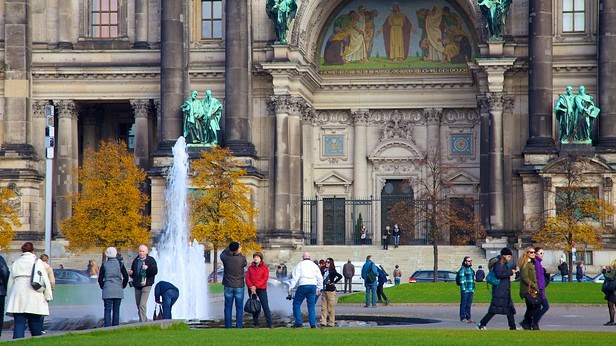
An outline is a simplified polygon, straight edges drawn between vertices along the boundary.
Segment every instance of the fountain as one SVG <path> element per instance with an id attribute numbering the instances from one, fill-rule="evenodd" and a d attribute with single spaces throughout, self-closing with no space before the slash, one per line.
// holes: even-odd
<path id="1" fill-rule="evenodd" d="M 187 185 L 188 175 L 188 156 L 184 137 L 179 137 L 172 150 L 173 154 L 173 163 L 167 179 L 167 188 L 165 196 L 166 216 L 166 226 L 162 234 L 157 248 L 152 250 L 151 255 L 156 258 L 159 270 L 155 281 L 167 281 L 178 287 L 180 295 L 172 310 L 174 319 L 206 319 L 208 315 L 208 285 L 206 265 L 204 259 L 204 246 L 199 244 L 196 240 L 190 241 L 188 225 Z M 148 299 L 148 312 L 154 311 L 154 299 Z"/>

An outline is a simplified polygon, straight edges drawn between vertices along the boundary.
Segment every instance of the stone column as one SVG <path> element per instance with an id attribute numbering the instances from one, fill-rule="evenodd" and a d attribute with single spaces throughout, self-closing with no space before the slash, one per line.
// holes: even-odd
<path id="1" fill-rule="evenodd" d="M 57 49 L 73 49 L 73 29 L 74 21 L 78 19 L 79 15 L 79 2 L 76 0 L 58 0 L 59 9 L 58 12 L 58 40 Z"/>
<path id="2" fill-rule="evenodd" d="M 528 73 L 529 121 L 528 126 L 529 134 L 524 151 L 528 153 L 552 153 L 557 151 L 552 128 L 553 119 L 552 110 L 553 106 L 552 67 L 552 2 L 541 0 L 529 0 L 529 62 Z"/>
<path id="3" fill-rule="evenodd" d="M 426 148 L 437 148 L 438 145 L 440 145 L 440 127 L 442 115 L 442 108 L 431 108 L 423 110 L 423 115 L 426 121 L 427 129 L 427 139 Z M 427 154 L 435 154 L 430 152 Z"/>
<path id="4" fill-rule="evenodd" d="M 490 187 L 489 187 L 491 179 L 490 156 L 490 116 L 487 98 L 485 95 L 478 95 L 477 100 L 478 112 L 481 120 L 480 125 L 480 179 L 480 193 L 479 198 L 481 211 L 480 215 L 482 224 L 484 228 L 489 229 L 490 225 Z"/>
<path id="5" fill-rule="evenodd" d="M 487 93 L 486 98 L 488 105 L 490 124 L 490 130 L 489 135 L 490 139 L 489 150 L 489 157 L 491 176 L 489 185 L 490 217 L 490 225 L 492 230 L 503 230 L 505 225 L 504 223 L 505 207 L 504 184 L 504 154 L 503 149 L 504 145 L 503 134 L 503 110 L 512 106 L 513 100 L 504 93 Z"/>
<path id="6" fill-rule="evenodd" d="M 45 106 L 49 104 L 47 100 L 33 100 L 32 103 L 32 137 L 31 144 L 34 146 L 37 156 L 42 159 L 46 158 L 45 134 L 46 132 L 46 123 Z"/>
<path id="7" fill-rule="evenodd" d="M 275 172 L 272 177 L 274 184 L 274 197 L 275 230 L 281 233 L 292 234 L 300 230 L 301 204 L 301 156 L 300 150 L 301 136 L 299 115 L 305 103 L 302 98 L 287 96 L 273 96 L 272 100 L 275 106 L 276 120 L 276 135 Z"/>
<path id="8" fill-rule="evenodd" d="M 225 5 L 225 86 L 225 115 L 224 144 L 237 156 L 249 156 L 254 157 L 256 154 L 254 145 L 251 141 L 250 124 L 249 115 L 251 98 L 250 77 L 251 66 L 250 51 L 249 16 L 248 1 L 242 0 L 226 0 Z"/>
<path id="9" fill-rule="evenodd" d="M 148 40 L 148 0 L 136 0 L 135 9 L 135 41 L 133 47 L 135 49 L 149 49 Z"/>
<path id="10" fill-rule="evenodd" d="M 96 132 L 97 126 L 97 115 L 99 115 L 103 112 L 100 108 L 95 106 L 87 110 L 87 114 L 84 114 L 82 121 L 82 130 L 83 132 L 82 149 L 84 153 L 87 150 L 96 150 L 97 144 L 97 137 Z"/>
<path id="11" fill-rule="evenodd" d="M 351 113 L 354 122 L 353 159 L 353 197 L 356 199 L 368 198 L 370 194 L 368 190 L 368 175 L 367 140 L 367 125 L 369 118 L 369 109 L 359 109 L 357 110 L 352 110 Z"/>
<path id="12" fill-rule="evenodd" d="M 150 141 L 149 136 L 149 118 L 150 102 L 146 99 L 134 99 L 130 101 L 132 107 L 133 107 L 135 118 L 135 130 L 134 151 L 134 155 L 137 166 L 143 168 L 149 168 L 149 155 L 150 151 L 149 146 Z"/>
<path id="13" fill-rule="evenodd" d="M 178 137 L 183 134 L 182 127 L 183 118 L 180 109 L 184 99 L 184 67 L 187 60 L 186 54 L 184 48 L 185 41 L 183 23 L 183 1 L 161 1 L 161 98 L 162 116 L 161 123 L 158 125 L 162 127 L 162 136 L 159 140 L 167 143 L 161 147 L 171 147 Z"/>
<path id="14" fill-rule="evenodd" d="M 599 0 L 599 43 L 598 52 L 599 56 L 598 77 L 598 107 L 602 110 L 599 119 L 599 138 L 597 150 L 607 152 L 616 152 L 616 84 L 613 82 L 616 81 L 616 54 L 613 53 L 616 49 L 616 37 L 614 34 L 616 31 L 616 2 L 612 0 Z"/>
<path id="15" fill-rule="evenodd" d="M 78 150 L 77 129 L 78 110 L 76 103 L 72 100 L 61 100 L 56 103 L 58 110 L 58 120 L 56 142 L 57 140 L 57 146 L 56 150 L 57 156 L 55 161 L 56 165 L 55 170 L 57 178 L 56 183 L 57 194 L 56 197 L 57 203 L 56 212 L 57 220 L 61 221 L 71 216 L 71 202 L 66 198 L 69 194 L 77 190 L 77 182 L 76 178 L 73 174 L 73 169 L 78 166 L 78 161 L 77 154 Z"/>

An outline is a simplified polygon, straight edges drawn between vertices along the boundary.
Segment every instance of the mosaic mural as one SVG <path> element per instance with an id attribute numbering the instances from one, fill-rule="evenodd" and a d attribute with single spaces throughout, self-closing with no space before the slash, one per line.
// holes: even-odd
<path id="1" fill-rule="evenodd" d="M 348 73 L 383 73 L 382 69 L 390 70 L 394 73 L 465 73 L 468 67 L 466 63 L 472 60 L 474 55 L 475 39 L 462 14 L 449 1 L 410 0 L 400 1 L 365 0 L 351 2 L 341 8 L 337 14 L 331 18 L 323 36 L 320 52 L 320 71 L 325 74 Z"/>

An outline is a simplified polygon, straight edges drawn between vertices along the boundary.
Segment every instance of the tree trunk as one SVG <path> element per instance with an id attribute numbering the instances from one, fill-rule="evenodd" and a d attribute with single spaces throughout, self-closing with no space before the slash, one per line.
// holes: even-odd
<path id="1" fill-rule="evenodd" d="M 213 249 L 214 258 L 213 259 L 213 271 L 212 269 L 213 281 L 215 283 L 217 283 L 217 265 L 218 261 L 217 250 L 217 246 L 214 246 Z"/>
<path id="2" fill-rule="evenodd" d="M 433 242 L 433 248 L 434 268 L 434 282 L 437 282 L 438 280 L 438 245 L 436 239 Z"/>

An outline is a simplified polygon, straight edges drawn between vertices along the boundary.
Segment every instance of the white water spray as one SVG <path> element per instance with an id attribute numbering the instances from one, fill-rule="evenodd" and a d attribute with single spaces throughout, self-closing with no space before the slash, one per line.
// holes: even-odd
<path id="1" fill-rule="evenodd" d="M 173 148 L 173 163 L 167 179 L 167 189 L 165 195 L 166 217 L 166 226 L 160 239 L 158 248 L 153 250 L 151 255 L 156 258 L 159 270 L 155 281 L 167 281 L 178 287 L 180 293 L 177 301 L 172 308 L 172 315 L 174 319 L 206 319 L 208 315 L 208 286 L 207 273 L 204 256 L 204 246 L 199 244 L 196 240 L 190 241 L 188 225 L 187 183 L 188 177 L 188 156 L 184 137 L 179 137 Z M 148 311 L 152 312 L 154 308 L 154 301 L 150 298 Z"/>

